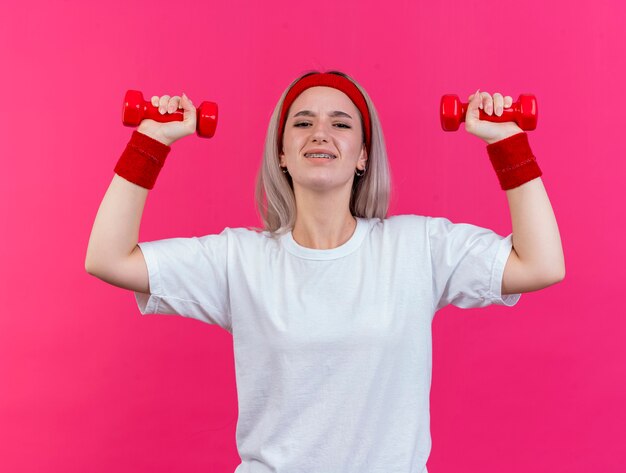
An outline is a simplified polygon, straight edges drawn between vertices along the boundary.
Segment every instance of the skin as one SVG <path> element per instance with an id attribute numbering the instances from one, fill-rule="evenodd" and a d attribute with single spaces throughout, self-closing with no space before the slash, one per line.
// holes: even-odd
<path id="1" fill-rule="evenodd" d="M 356 219 L 350 214 L 349 205 L 352 186 L 356 170 L 363 171 L 367 164 L 367 152 L 364 143 L 360 116 L 357 108 L 346 94 L 334 88 L 320 86 L 306 89 L 294 101 L 288 113 L 283 138 L 283 149 L 280 155 L 280 167 L 287 168 L 292 178 L 297 210 L 296 220 L 292 233 L 294 240 L 302 246 L 317 249 L 336 248 L 350 239 L 356 227 Z M 321 148 L 337 156 L 335 160 L 309 159 L 304 156 L 309 150 Z M 346 112 L 351 118 L 329 116 L 334 111 Z M 313 116 L 293 116 L 304 110 L 312 112 Z"/>
<path id="2" fill-rule="evenodd" d="M 504 96 L 496 91 L 491 97 L 490 93 L 477 91 L 478 92 L 469 96 L 469 100 L 465 123 L 465 130 L 469 133 L 483 140 L 488 144 L 491 144 L 523 131 L 515 122 L 496 123 L 479 119 L 479 109 L 483 109 L 487 115 L 494 115 L 501 116 L 503 112 L 503 108 L 508 108 L 512 106 L 513 100 L 511 96 Z"/>

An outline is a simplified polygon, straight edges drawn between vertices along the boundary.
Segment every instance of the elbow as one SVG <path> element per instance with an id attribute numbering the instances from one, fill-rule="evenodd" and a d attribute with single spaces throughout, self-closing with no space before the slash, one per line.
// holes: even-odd
<path id="1" fill-rule="evenodd" d="M 100 263 L 102 260 L 102 258 L 98 259 L 93 256 L 92 254 L 88 253 L 85 258 L 85 262 L 84 264 L 85 270 L 88 274 L 93 275 L 97 272 L 99 267 L 101 266 Z"/>
<path id="2" fill-rule="evenodd" d="M 563 256 L 562 253 L 560 259 L 554 262 L 550 266 L 546 267 L 544 273 L 547 277 L 551 284 L 555 284 L 563 281 L 565 277 L 566 270 Z"/>
<path id="3" fill-rule="evenodd" d="M 535 270 L 533 279 L 539 283 L 543 288 L 562 282 L 565 277 L 565 269 L 564 265 L 551 265 L 549 266 L 544 266 L 543 268 Z"/>
<path id="4" fill-rule="evenodd" d="M 85 270 L 88 274 L 93 275 L 94 275 L 95 271 L 93 263 L 92 264 L 89 260 L 85 260 Z"/>
<path id="5" fill-rule="evenodd" d="M 549 273 L 546 274 L 550 274 L 550 276 L 546 278 L 548 282 L 548 285 L 551 285 L 559 283 L 563 281 L 565 277 L 565 267 L 563 266 L 557 270 L 553 270 Z"/>
<path id="6" fill-rule="evenodd" d="M 566 271 L 564 261 L 559 267 L 559 271 L 557 275 L 558 276 L 557 281 L 558 282 L 560 282 L 564 280 Z"/>
<path id="7" fill-rule="evenodd" d="M 85 262 L 85 270 L 88 274 L 93 275 L 93 273 L 91 268 L 87 262 Z"/>
<path id="8" fill-rule="evenodd" d="M 93 260 L 92 255 L 89 250 L 89 247 L 85 256 L 85 261 L 84 266 L 85 264 L 85 270 L 88 274 L 92 275 L 93 265 Z"/>

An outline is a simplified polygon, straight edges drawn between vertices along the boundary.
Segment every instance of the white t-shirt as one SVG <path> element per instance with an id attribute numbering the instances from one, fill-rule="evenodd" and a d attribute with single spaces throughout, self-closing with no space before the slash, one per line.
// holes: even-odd
<path id="1" fill-rule="evenodd" d="M 383 220 L 358 218 L 355 231 L 348 241 L 335 249 L 312 249 L 298 245 L 290 232 L 275 240 L 267 233 L 241 228 L 225 228 L 222 233 L 199 237 L 166 239 L 139 243 L 148 267 L 151 295 L 135 292 L 141 314 L 176 314 L 219 325 L 233 335 L 239 414 L 236 437 L 241 463 L 234 473 L 427 473 L 426 464 L 431 448 L 429 398 L 431 383 L 431 323 L 436 311 L 449 304 L 462 308 L 484 307 L 493 304 L 515 306 L 522 294 L 501 296 L 502 273 L 512 248 L 512 234 L 504 238 L 490 230 L 466 223 L 453 224 L 446 218 L 399 214 Z"/>

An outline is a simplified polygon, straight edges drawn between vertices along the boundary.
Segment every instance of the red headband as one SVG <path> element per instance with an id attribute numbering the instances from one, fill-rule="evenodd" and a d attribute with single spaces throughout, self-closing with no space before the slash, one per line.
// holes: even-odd
<path id="1" fill-rule="evenodd" d="M 306 89 L 317 86 L 325 86 L 334 88 L 343 92 L 350 98 L 360 112 L 362 117 L 366 146 L 369 153 L 371 138 L 371 126 L 369 113 L 366 101 L 361 92 L 352 81 L 340 75 L 331 73 L 313 73 L 302 78 L 295 84 L 290 89 L 284 99 L 280 115 L 278 138 L 278 147 L 281 148 L 282 142 L 282 138 L 287 114 L 290 107 L 297 97 Z"/>

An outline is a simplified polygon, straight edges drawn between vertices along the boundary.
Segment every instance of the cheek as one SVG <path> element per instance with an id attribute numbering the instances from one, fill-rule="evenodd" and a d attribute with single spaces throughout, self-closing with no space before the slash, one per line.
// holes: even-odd
<path id="1" fill-rule="evenodd" d="M 306 139 L 293 132 L 285 133 L 283 140 L 282 148 L 286 155 L 297 154 L 298 150 L 303 146 L 305 140 Z"/>
<path id="2" fill-rule="evenodd" d="M 357 156 L 360 152 L 362 145 L 359 137 L 347 137 L 339 143 L 340 148 L 347 154 L 351 156 Z"/>

